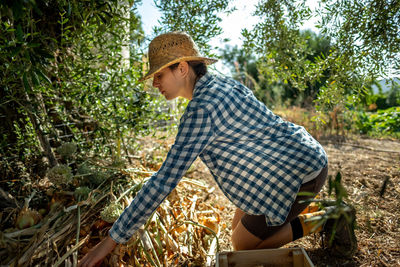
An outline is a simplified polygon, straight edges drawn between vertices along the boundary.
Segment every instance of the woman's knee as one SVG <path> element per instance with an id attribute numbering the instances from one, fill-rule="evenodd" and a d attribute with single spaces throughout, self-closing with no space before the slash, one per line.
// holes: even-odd
<path id="1" fill-rule="evenodd" d="M 255 249 L 259 243 L 260 244 L 263 240 L 259 238 L 248 231 L 241 222 L 240 219 L 237 225 L 232 234 L 232 235 L 231 239 L 234 250 L 248 250 Z"/>
<path id="2" fill-rule="evenodd" d="M 245 214 L 245 212 L 238 208 L 237 207 L 234 215 L 234 216 L 232 220 L 232 234 L 233 232 L 236 227 L 238 223 Z"/>

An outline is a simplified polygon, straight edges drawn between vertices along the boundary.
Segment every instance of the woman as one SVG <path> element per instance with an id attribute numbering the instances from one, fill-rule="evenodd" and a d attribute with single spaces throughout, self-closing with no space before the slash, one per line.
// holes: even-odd
<path id="1" fill-rule="evenodd" d="M 232 242 L 235 250 L 266 248 L 276 248 L 310 233 L 313 227 L 304 220 L 306 216 L 299 215 L 308 205 L 299 202 L 302 198 L 296 194 L 300 191 L 318 193 L 326 180 L 328 169 L 328 160 L 324 149 L 303 127 L 281 119 L 255 98 L 251 90 L 232 78 L 212 74 L 207 71 L 207 66 L 218 60 L 201 56 L 191 37 L 183 32 L 171 32 L 160 35 L 153 39 L 149 46 L 150 70 L 140 81 L 153 77 L 153 84 L 168 101 L 179 96 L 190 100 L 181 119 L 176 139 L 161 167 L 142 188 L 111 228 L 108 237 L 101 242 L 80 261 L 80 266 L 91 266 L 102 259 L 119 243 L 126 243 L 138 228 L 143 225 L 154 211 L 175 187 L 195 159 L 199 156 L 208 167 L 215 180 L 223 192 L 237 207 L 232 224 Z M 337 231 L 343 240 L 336 242 L 347 251 L 354 251 L 354 232 L 341 220 Z"/>

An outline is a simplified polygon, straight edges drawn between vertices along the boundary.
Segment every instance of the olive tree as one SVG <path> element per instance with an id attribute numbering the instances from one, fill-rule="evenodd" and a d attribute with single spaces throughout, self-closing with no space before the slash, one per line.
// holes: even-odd
<path id="1" fill-rule="evenodd" d="M 399 47 L 400 7 L 398 1 L 362 1 L 358 0 L 346 1 L 320 1 L 316 13 L 322 17 L 317 27 L 321 30 L 322 37 L 330 40 L 331 46 L 327 52 L 315 56 L 313 61 L 308 57 L 315 52 L 307 44 L 307 39 L 300 34 L 300 26 L 315 14 L 306 4 L 306 0 L 290 1 L 265 0 L 259 2 L 254 15 L 261 17 L 260 22 L 251 30 L 244 29 L 242 33 L 246 39 L 245 47 L 250 50 L 255 51 L 262 56 L 258 62 L 260 71 L 268 73 L 272 80 L 280 80 L 303 92 L 308 87 L 313 86 L 325 79 L 324 84 L 319 88 L 316 109 L 328 111 L 336 106 L 345 106 L 357 103 L 361 95 L 365 93 L 366 85 L 379 76 L 386 76 L 391 70 L 398 74 L 399 68 Z"/>

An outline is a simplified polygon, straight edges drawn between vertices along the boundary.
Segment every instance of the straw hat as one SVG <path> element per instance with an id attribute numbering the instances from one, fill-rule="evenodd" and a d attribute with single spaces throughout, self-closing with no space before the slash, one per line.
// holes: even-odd
<path id="1" fill-rule="evenodd" d="M 218 60 L 201 56 L 197 46 L 194 42 L 190 35 L 184 32 L 175 31 L 159 35 L 152 40 L 149 45 L 148 54 L 150 65 L 150 69 L 147 74 L 140 78 L 138 82 L 141 82 L 152 77 L 156 73 L 164 68 L 179 62 L 184 61 L 190 61 L 197 60 L 204 61 L 207 65 L 212 64 L 218 61 Z"/>

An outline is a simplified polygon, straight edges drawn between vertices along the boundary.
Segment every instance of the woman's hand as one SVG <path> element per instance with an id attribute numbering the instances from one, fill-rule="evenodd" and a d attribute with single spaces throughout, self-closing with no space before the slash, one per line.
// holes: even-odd
<path id="1" fill-rule="evenodd" d="M 109 236 L 108 236 L 104 239 L 93 248 L 79 261 L 78 266 L 81 267 L 91 267 L 101 263 L 104 258 L 116 247 L 117 243 Z"/>

